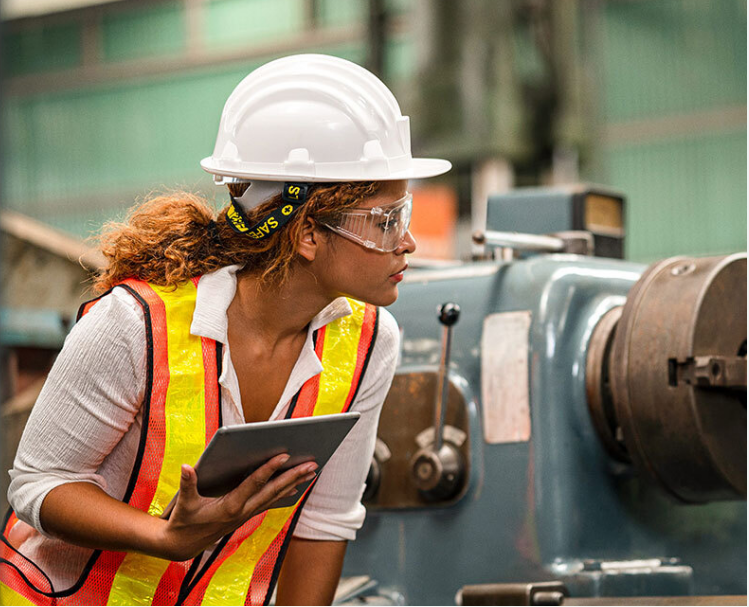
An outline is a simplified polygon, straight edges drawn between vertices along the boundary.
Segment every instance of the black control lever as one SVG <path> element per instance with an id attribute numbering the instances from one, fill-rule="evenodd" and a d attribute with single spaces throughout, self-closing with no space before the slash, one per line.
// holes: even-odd
<path id="1" fill-rule="evenodd" d="M 446 303 L 438 308 L 438 320 L 443 325 L 442 338 L 442 347 L 437 389 L 435 396 L 435 420 L 434 424 L 435 440 L 433 444 L 433 450 L 438 453 L 443 445 L 444 418 L 447 401 L 449 384 L 447 380 L 451 347 L 452 328 L 458 321 L 460 314 L 460 307 L 454 303 Z"/>
<path id="2" fill-rule="evenodd" d="M 430 445 L 419 450 L 411 460 L 411 469 L 413 482 L 423 495 L 429 499 L 448 499 L 454 496 L 461 488 L 465 467 L 461 453 L 453 443 L 444 440 L 445 414 L 448 398 L 449 384 L 448 377 L 452 331 L 460 316 L 460 307 L 454 303 L 446 303 L 438 308 L 438 319 L 442 326 L 442 349 L 435 396 L 433 439 Z"/>

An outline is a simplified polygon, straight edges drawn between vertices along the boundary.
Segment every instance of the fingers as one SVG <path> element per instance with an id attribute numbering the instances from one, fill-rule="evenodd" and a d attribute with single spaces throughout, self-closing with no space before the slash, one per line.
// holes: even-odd
<path id="1" fill-rule="evenodd" d="M 274 457 L 258 468 L 237 488 L 237 492 L 241 494 L 245 500 L 262 490 L 272 476 L 289 460 L 290 456 L 285 453 Z"/>
<path id="2" fill-rule="evenodd" d="M 318 467 L 315 462 L 306 462 L 286 471 L 268 484 L 268 489 L 277 488 L 283 491 L 287 488 L 295 486 L 313 478 L 317 475 L 316 471 Z"/>
<path id="3" fill-rule="evenodd" d="M 175 508 L 168 521 L 168 528 L 173 537 L 183 543 L 185 530 L 191 531 L 189 542 L 196 543 L 194 529 L 200 529 L 202 534 L 199 543 L 208 545 L 235 529 L 252 516 L 266 510 L 279 499 L 297 493 L 296 486 L 313 479 L 316 475 L 317 463 L 307 462 L 285 471 L 276 478 L 270 478 L 290 459 L 286 453 L 273 458 L 260 467 L 236 488 L 220 498 L 201 497 L 197 489 L 197 475 L 193 467 L 184 464 L 181 469 L 180 489 Z"/>
<path id="4" fill-rule="evenodd" d="M 277 498 L 273 499 L 270 503 L 261 505 L 261 509 L 267 509 L 273 504 L 284 498 L 295 495 L 299 493 L 298 485 L 296 486 L 292 485 L 287 489 L 280 494 Z M 302 482 L 313 479 L 316 474 L 312 474 L 305 476 Z"/>
<path id="5" fill-rule="evenodd" d="M 314 479 L 317 475 L 317 471 L 313 471 L 306 474 L 302 477 L 294 481 L 294 484 L 289 485 L 287 489 L 280 492 L 280 494 L 270 502 L 273 503 L 284 497 L 297 494 L 299 492 L 298 487 L 303 484 Z"/>
<path id="6" fill-rule="evenodd" d="M 309 481 L 315 478 L 317 466 L 314 462 L 309 462 L 295 467 L 285 472 L 277 478 L 271 481 L 251 499 L 247 503 L 246 507 L 247 511 L 259 512 L 268 508 L 275 502 L 284 497 L 296 493 L 296 486 Z"/>
<path id="7" fill-rule="evenodd" d="M 289 459 L 289 454 L 281 454 L 271 459 L 261 466 L 235 489 L 222 498 L 226 514 L 231 518 L 244 519 L 265 510 L 276 501 L 282 497 L 290 495 L 295 486 L 308 481 L 316 476 L 317 463 L 307 462 L 285 471 L 276 478 L 270 479 Z"/>
<path id="8" fill-rule="evenodd" d="M 184 502 L 184 500 L 194 500 L 199 498 L 199 494 L 197 488 L 197 475 L 193 467 L 186 464 L 181 465 L 180 490 L 180 496 Z"/>

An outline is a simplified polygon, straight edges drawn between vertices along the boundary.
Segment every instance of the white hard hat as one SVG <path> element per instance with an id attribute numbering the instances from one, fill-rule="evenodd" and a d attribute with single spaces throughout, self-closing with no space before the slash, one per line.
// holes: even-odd
<path id="1" fill-rule="evenodd" d="M 213 156 L 201 160 L 201 166 L 219 182 L 225 177 L 247 180 L 323 182 L 415 179 L 435 176 L 447 172 L 451 167 L 450 161 L 439 159 L 411 158 L 409 117 L 402 115 L 396 99 L 387 87 L 371 72 L 347 60 L 319 54 L 302 54 L 271 61 L 252 72 L 239 83 L 225 103 Z"/>

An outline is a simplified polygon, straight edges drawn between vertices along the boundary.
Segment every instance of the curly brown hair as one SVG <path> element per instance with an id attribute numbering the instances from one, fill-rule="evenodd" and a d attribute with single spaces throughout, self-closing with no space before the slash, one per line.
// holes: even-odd
<path id="1" fill-rule="evenodd" d="M 284 227 L 265 239 L 257 240 L 235 232 L 226 221 L 227 206 L 215 216 L 215 212 L 202 197 L 186 192 L 178 192 L 157 196 L 133 208 L 124 222 L 109 222 L 103 228 L 99 240 L 101 250 L 109 264 L 94 280 L 94 289 L 101 293 L 128 278 L 136 278 L 162 286 L 174 286 L 187 280 L 232 264 L 240 264 L 257 275 L 265 283 L 280 284 L 287 279 L 297 251 L 300 232 L 307 219 L 335 221 L 342 211 L 358 206 L 367 198 L 378 193 L 380 182 L 314 183 L 306 201 Z M 283 201 L 280 194 L 246 213 L 250 223 L 254 223 L 281 205 Z M 231 196 L 239 197 L 248 188 L 248 183 L 229 184 Z M 216 230 L 211 229 L 211 221 L 216 221 Z"/>

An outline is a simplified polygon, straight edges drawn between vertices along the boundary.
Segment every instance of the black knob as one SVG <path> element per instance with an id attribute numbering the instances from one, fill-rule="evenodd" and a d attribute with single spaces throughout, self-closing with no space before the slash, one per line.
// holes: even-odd
<path id="1" fill-rule="evenodd" d="M 452 303 L 446 303 L 438 308 L 438 319 L 440 323 L 446 326 L 452 326 L 458 321 L 460 313 L 460 308 L 458 304 Z"/>

